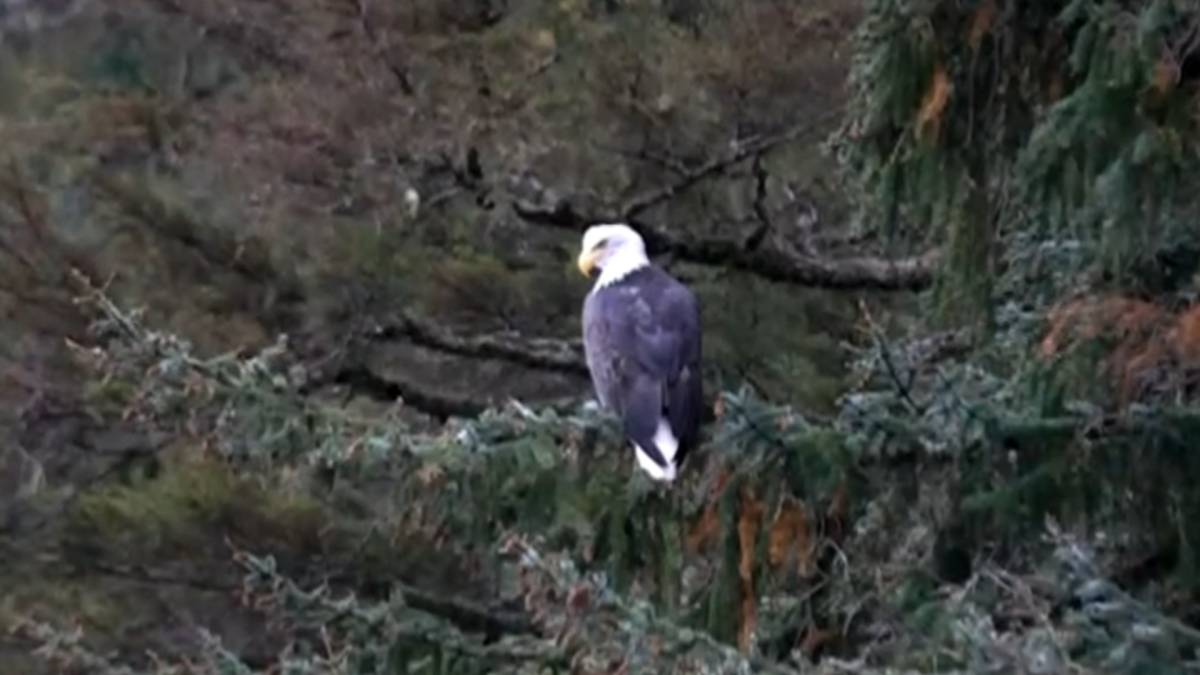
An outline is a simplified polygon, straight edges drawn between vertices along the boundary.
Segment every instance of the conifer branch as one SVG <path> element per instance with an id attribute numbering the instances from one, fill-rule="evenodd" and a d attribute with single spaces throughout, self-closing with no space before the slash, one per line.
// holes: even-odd
<path id="1" fill-rule="evenodd" d="M 271 557 L 241 554 L 237 558 L 249 574 L 243 580 L 255 606 L 316 650 L 296 673 L 344 672 L 352 659 L 368 654 L 409 664 L 454 657 L 485 665 L 490 672 L 519 673 L 545 668 L 590 672 L 639 671 L 670 673 L 696 672 L 793 674 L 810 670 L 797 663 L 746 656 L 700 629 L 687 628 L 656 613 L 637 595 L 576 567 L 585 558 L 573 545 L 511 536 L 520 521 L 505 521 L 495 499 L 567 473 L 566 450 L 604 460 L 597 448 L 624 446 L 595 411 L 535 411 L 517 403 L 430 433 L 418 433 L 394 417 L 359 421 L 295 395 L 284 344 L 257 354 L 198 359 L 184 340 L 142 327 L 136 314 L 123 311 L 94 288 L 85 299 L 102 314 L 93 331 L 101 347 L 77 349 L 103 379 L 134 385 L 125 416 L 150 428 L 169 428 L 198 437 L 220 456 L 265 478 L 279 473 L 282 466 L 334 466 L 349 482 L 384 471 L 388 505 L 369 511 L 371 522 L 398 506 L 441 516 L 428 524 L 447 537 L 474 537 L 451 549 L 456 558 L 480 543 L 503 541 L 501 560 L 518 579 L 530 623 L 463 620 L 458 603 L 430 603 L 403 583 L 389 602 L 374 602 L 331 589 L 327 584 L 341 573 L 325 574 L 315 588 L 282 572 Z M 1051 538 L 1060 551 L 1061 577 L 1035 592 L 1022 577 L 984 568 L 981 579 L 996 579 L 983 604 L 960 595 L 938 608 L 955 627 L 952 636 L 916 637 L 905 648 L 950 657 L 962 673 L 1050 662 L 1067 668 L 1075 658 L 1150 663 L 1157 657 L 1129 639 L 1192 642 L 1197 635 L 1110 588 L 1082 549 L 1052 530 Z M 780 476 L 788 454 L 822 436 L 833 451 L 863 441 L 853 419 L 815 422 L 784 406 L 766 406 L 741 393 L 723 393 L 717 444 L 741 479 Z M 63 635 L 44 625 L 25 624 L 25 634 L 44 643 L 43 653 L 105 673 L 133 673 L 91 653 L 77 635 Z M 995 594 L 1001 594 L 1044 617 L 1069 598 L 1083 609 L 1066 608 L 1067 620 L 1044 618 L 1036 630 L 1018 625 L 1014 637 L 997 640 Z M 204 647 L 201 672 L 267 673 L 278 666 L 256 655 L 253 665 L 199 629 Z M 1061 648 L 1058 636 L 1044 637 L 1061 625 L 1077 628 L 1089 621 L 1105 652 L 1080 655 Z M 589 493 L 600 485 L 626 492 L 625 478 L 609 467 L 583 472 L 577 490 Z M 678 484 L 684 510 L 691 502 L 711 503 L 713 484 L 708 476 Z M 960 423 L 943 416 L 907 421 L 909 432 L 931 433 Z M 823 660 L 824 672 L 877 672 L 873 663 Z M 584 431 L 603 437 L 606 442 L 579 449 Z M 287 651 L 277 656 L 279 668 L 293 667 L 295 658 Z M 158 665 L 155 675 L 177 672 Z M 925 352 L 925 345 L 896 353 Z M 628 513 L 645 509 L 643 498 Z"/>
<path id="2" fill-rule="evenodd" d="M 651 641 L 656 642 L 658 655 L 676 656 L 703 652 L 702 663 L 718 664 L 716 672 L 745 672 L 778 675 L 798 675 L 801 671 L 786 664 L 744 655 L 732 646 L 720 643 L 708 634 L 681 626 L 676 623 L 634 607 L 618 594 L 581 574 L 570 560 L 559 556 L 546 556 L 521 537 L 510 537 L 501 546 L 501 553 L 525 569 L 534 570 L 542 582 L 554 590 L 553 597 L 565 598 L 568 612 L 578 617 L 591 610 L 613 615 L 610 620 L 598 620 L 593 616 L 588 619 L 589 627 L 600 625 L 613 626 L 621 635 L 609 639 L 614 644 L 642 646 Z M 661 663 L 654 669 L 661 672 L 671 669 L 668 663 Z M 564 633 L 571 633 L 572 626 L 559 626 Z"/>

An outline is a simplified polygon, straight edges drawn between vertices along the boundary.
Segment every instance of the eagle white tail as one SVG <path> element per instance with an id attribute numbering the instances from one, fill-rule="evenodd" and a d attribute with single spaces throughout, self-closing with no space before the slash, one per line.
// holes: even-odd
<path id="1" fill-rule="evenodd" d="M 667 468 L 660 467 L 637 443 L 633 444 L 638 465 L 654 480 L 672 482 L 676 476 L 676 467 L 674 459 L 678 449 L 678 442 L 666 418 L 662 417 L 659 421 L 653 440 L 657 448 L 667 461 Z"/>

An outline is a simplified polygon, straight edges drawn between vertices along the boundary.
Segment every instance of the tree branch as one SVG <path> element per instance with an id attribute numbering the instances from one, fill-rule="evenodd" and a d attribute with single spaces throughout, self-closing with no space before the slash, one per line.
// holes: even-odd
<path id="1" fill-rule="evenodd" d="M 397 579 L 388 579 L 388 585 L 401 593 L 409 606 L 448 621 L 464 631 L 498 635 L 525 634 L 541 634 L 540 628 L 534 625 L 529 616 L 515 611 L 493 608 L 477 602 L 454 596 L 444 596 L 432 591 L 419 589 L 411 584 Z M 86 563 L 85 573 L 153 585 L 178 586 L 197 591 L 231 594 L 241 587 L 223 577 L 207 578 L 200 574 L 182 575 L 150 570 L 139 564 L 116 565 L 103 560 L 91 560 Z M 305 583 L 343 585 L 361 592 L 362 580 L 343 570 L 331 575 L 326 571 L 319 580 L 306 580 Z"/>
<path id="2" fill-rule="evenodd" d="M 558 197 L 535 181 L 524 181 L 524 191 L 537 193 L 526 197 L 514 196 L 511 206 L 517 216 L 528 223 L 580 232 L 593 223 L 626 221 L 643 235 L 650 255 L 668 254 L 677 259 L 699 264 L 737 269 L 771 281 L 821 288 L 920 291 L 931 286 L 938 255 L 936 250 L 917 257 L 890 259 L 870 256 L 834 259 L 757 246 L 753 236 L 745 242 L 732 239 L 701 239 L 674 235 L 639 220 L 639 215 L 684 193 L 696 185 L 743 161 L 760 156 L 810 129 L 812 125 L 798 125 L 781 133 L 742 144 L 725 156 L 711 161 L 685 174 L 671 184 L 645 193 L 632 199 L 619 209 L 599 209 L 595 212 L 585 212 L 568 197 Z"/>
<path id="3" fill-rule="evenodd" d="M 506 333 L 488 336 L 461 336 L 431 323 L 406 314 L 401 314 L 385 325 L 379 327 L 366 337 L 372 340 L 406 339 L 416 345 L 466 357 L 502 360 L 540 370 L 586 376 L 588 372 L 582 353 L 582 346 L 578 340 L 563 340 L 540 338 L 525 338 Z"/>
<path id="4" fill-rule="evenodd" d="M 381 374 L 367 365 L 361 357 L 369 343 L 393 340 L 402 340 L 414 345 L 468 358 L 500 360 L 547 372 L 557 372 L 586 377 L 588 372 L 578 341 L 522 337 L 506 334 L 487 336 L 466 336 L 406 314 L 401 314 L 384 324 L 355 331 L 349 336 L 342 336 L 336 345 L 330 344 L 328 336 L 314 335 L 300 338 L 295 357 L 309 370 L 300 394 L 308 394 L 327 385 L 347 386 L 352 393 L 388 403 L 401 399 L 405 406 L 442 422 L 452 417 L 474 417 L 501 403 L 482 392 L 478 395 L 448 395 L 417 384 Z M 550 401 L 552 407 L 570 407 L 578 401 Z"/>
<path id="5" fill-rule="evenodd" d="M 407 96 L 415 95 L 416 90 L 408 70 L 389 57 L 369 15 L 367 4 L 362 0 L 352 0 L 353 7 L 359 17 L 359 24 L 375 56 L 387 69 L 393 76 L 401 92 Z"/>
<path id="6" fill-rule="evenodd" d="M 334 371 L 330 382 L 349 387 L 352 392 L 378 401 L 393 402 L 399 399 L 408 407 L 443 423 L 451 417 L 476 417 L 485 411 L 489 406 L 488 402 L 471 398 L 456 398 L 427 391 L 416 385 L 382 377 L 362 364 L 351 364 Z"/>
<path id="7" fill-rule="evenodd" d="M 668 254 L 677 259 L 693 263 L 740 270 L 770 281 L 822 288 L 843 290 L 864 289 L 898 291 L 921 291 L 931 286 L 938 255 L 936 250 L 917 257 L 892 259 L 868 256 L 833 259 L 798 254 L 771 248 L 747 248 L 743 242 L 729 239 L 684 238 L 627 218 L 606 219 L 579 213 L 568 200 L 561 200 L 548 207 L 541 207 L 515 199 L 513 207 L 518 216 L 531 223 L 579 231 L 594 223 L 627 220 L 645 239 L 650 255 Z"/>

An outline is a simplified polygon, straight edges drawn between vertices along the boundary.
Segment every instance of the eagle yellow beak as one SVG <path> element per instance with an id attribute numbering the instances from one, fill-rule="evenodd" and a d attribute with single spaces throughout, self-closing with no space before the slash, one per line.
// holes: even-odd
<path id="1" fill-rule="evenodd" d="M 600 257 L 603 247 L 596 247 L 586 251 L 582 252 L 577 259 L 578 270 L 586 277 L 591 277 L 594 271 L 596 260 Z"/>

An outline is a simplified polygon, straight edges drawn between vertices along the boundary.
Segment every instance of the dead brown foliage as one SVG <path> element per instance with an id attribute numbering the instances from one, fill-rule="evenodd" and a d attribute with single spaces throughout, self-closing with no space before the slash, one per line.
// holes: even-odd
<path id="1" fill-rule="evenodd" d="M 1130 404 L 1144 394 L 1150 383 L 1162 380 L 1164 376 L 1181 376 L 1200 367 L 1200 306 L 1193 306 L 1177 313 L 1173 313 L 1154 303 L 1133 298 L 1114 295 L 1081 298 L 1059 305 L 1048 316 L 1048 330 L 1041 343 L 1040 352 L 1044 359 L 1070 353 L 1095 340 L 1106 341 L 1103 369 L 1113 380 L 1120 402 Z"/>
<path id="2" fill-rule="evenodd" d="M 830 497 L 824 513 L 785 493 L 777 503 L 769 504 L 749 486 L 742 486 L 738 495 L 736 531 L 729 534 L 738 540 L 738 573 L 741 602 L 739 610 L 739 644 L 744 649 L 749 648 L 758 619 L 758 592 L 756 586 L 764 574 L 769 579 L 800 579 L 815 583 L 819 569 L 818 555 L 824 542 L 841 543 L 844 532 L 842 525 L 848 513 L 849 494 L 844 483 Z M 712 490 L 713 500 L 691 526 L 687 538 L 687 549 L 692 553 L 711 548 L 724 537 L 717 502 L 727 488 L 731 473 L 726 468 L 720 472 Z M 800 646 L 809 654 L 842 637 L 840 632 L 810 628 Z M 767 536 L 765 560 L 759 560 L 757 554 L 758 540 Z"/>

